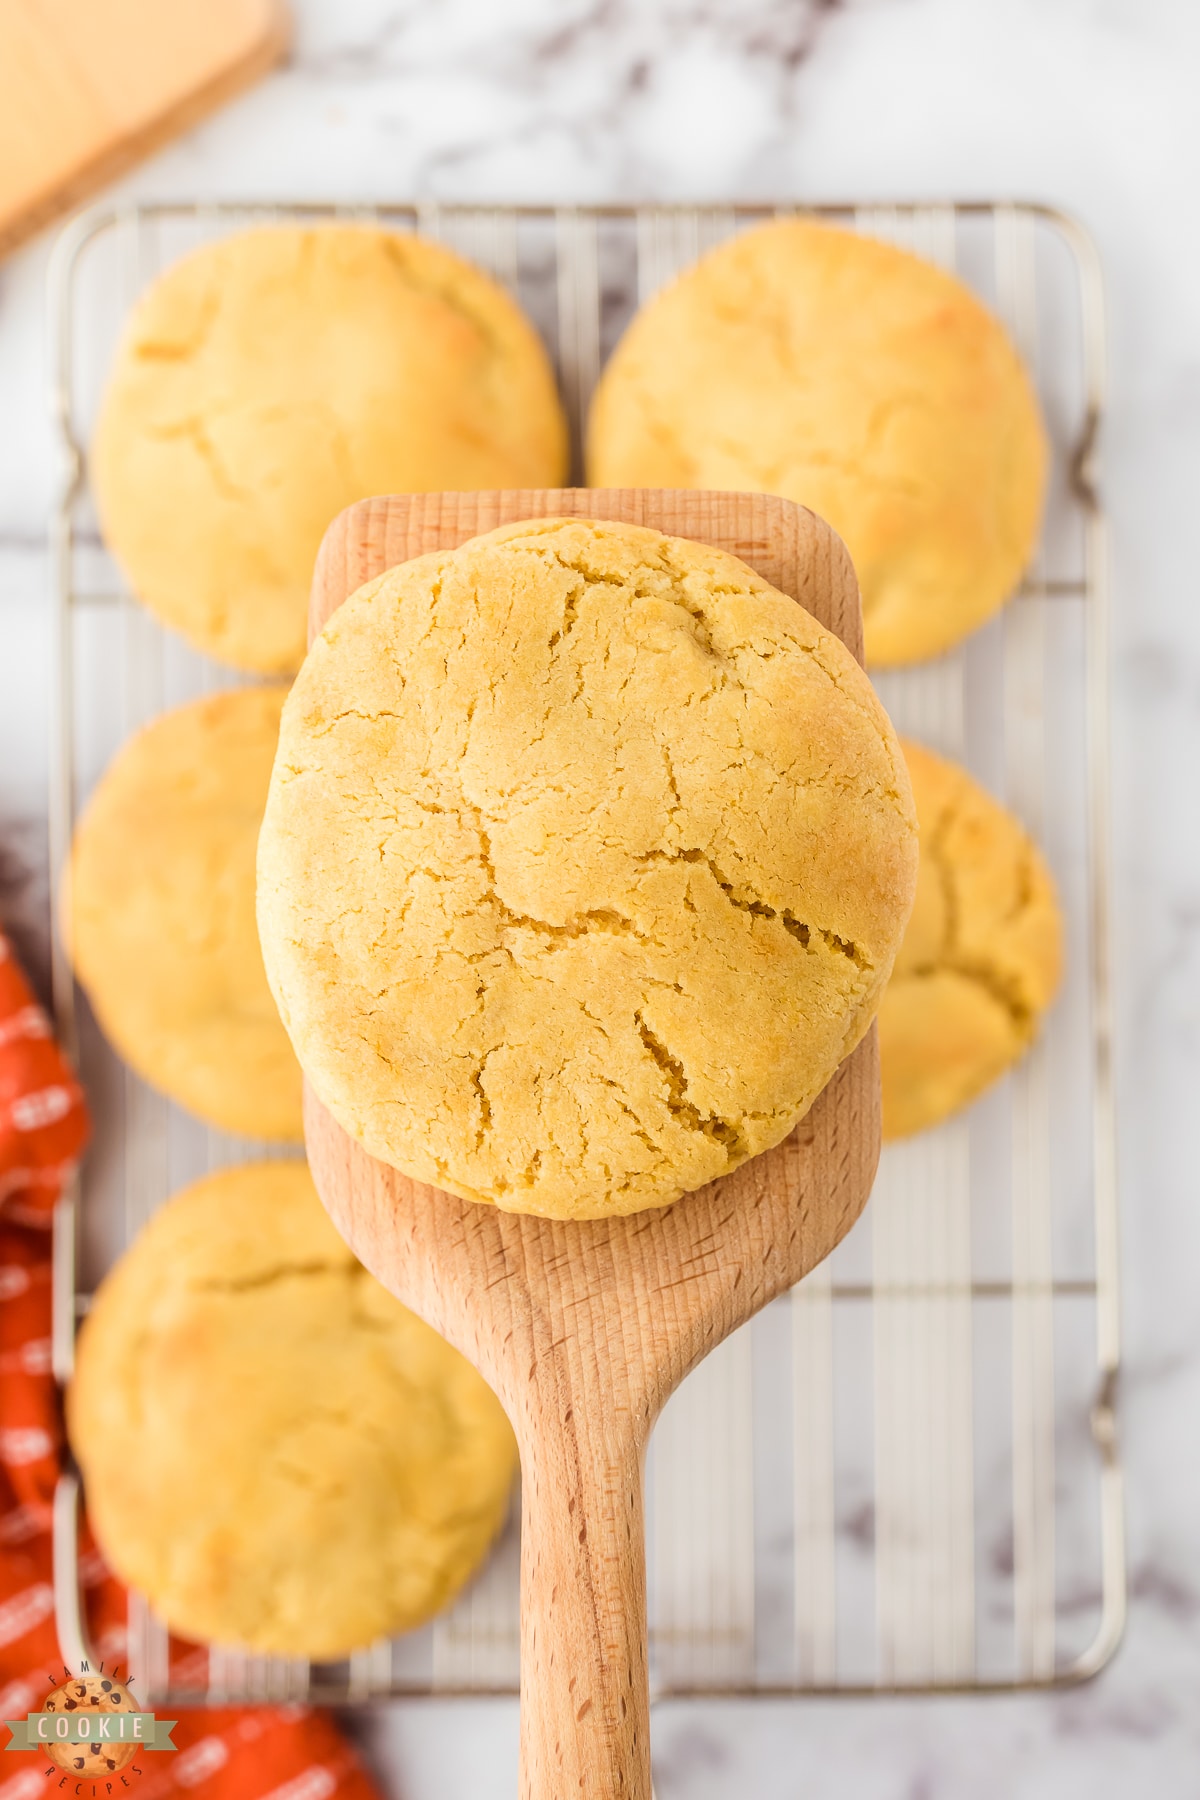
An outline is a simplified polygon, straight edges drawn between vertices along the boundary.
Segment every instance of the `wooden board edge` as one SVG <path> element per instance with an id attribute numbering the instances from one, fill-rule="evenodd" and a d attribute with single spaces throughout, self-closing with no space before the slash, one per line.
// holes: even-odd
<path id="1" fill-rule="evenodd" d="M 291 47 L 294 26 L 285 0 L 266 0 L 266 15 L 260 36 L 231 63 L 183 100 L 83 164 L 66 181 L 57 183 L 52 192 L 0 223 L 0 259 L 23 244 L 55 220 L 82 206 L 91 196 L 174 139 L 181 136 L 252 85 L 282 61 Z"/>

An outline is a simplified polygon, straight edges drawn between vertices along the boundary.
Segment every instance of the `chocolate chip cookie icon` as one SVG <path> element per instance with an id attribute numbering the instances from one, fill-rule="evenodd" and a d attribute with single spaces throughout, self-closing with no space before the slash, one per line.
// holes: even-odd
<path id="1" fill-rule="evenodd" d="M 80 1713 L 134 1713 L 139 1709 L 132 1695 L 122 1682 L 106 1676 L 89 1674 L 75 1676 L 60 1685 L 43 1702 L 42 1713 L 74 1716 Z M 81 1776 L 104 1776 L 124 1770 L 132 1761 L 141 1746 L 136 1741 L 94 1740 L 87 1741 L 54 1741 L 44 1744 L 50 1761 L 56 1768 Z"/>

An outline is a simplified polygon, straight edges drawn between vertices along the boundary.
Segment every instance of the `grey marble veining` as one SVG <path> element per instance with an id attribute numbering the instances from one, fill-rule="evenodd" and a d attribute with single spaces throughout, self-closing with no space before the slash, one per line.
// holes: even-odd
<path id="1" fill-rule="evenodd" d="M 855 1800 L 1071 1800 L 1193 1796 L 1200 1756 L 1200 1457 L 1193 1421 L 1200 1416 L 1200 1222 L 1191 1124 L 1200 1072 L 1200 620 L 1190 539 L 1200 472 L 1200 250 L 1191 225 L 1200 136 L 1192 88 L 1200 50 L 1200 12 L 1179 0 L 852 0 L 834 7 L 795 0 L 525 0 L 390 4 L 380 0 L 301 0 L 292 65 L 125 181 L 125 194 L 479 198 L 888 197 L 1016 193 L 1063 202 L 1095 232 L 1109 281 L 1112 387 L 1103 482 L 1114 526 L 1116 623 L 1114 667 L 1118 981 L 1127 1341 L 1121 1424 L 1129 1479 L 1132 1622 L 1115 1666 L 1088 1689 L 1042 1698 L 662 1708 L 654 1729 L 659 1800 L 844 1794 Z M 46 406 L 47 361 L 42 301 L 49 242 L 42 238 L 0 269 L 0 911 L 43 971 L 46 921 L 43 801 L 49 671 L 44 530 L 57 476 Z M 482 1702 L 450 1715 L 443 1704 L 381 1709 L 366 1727 L 371 1752 L 393 1793 L 411 1800 L 498 1800 L 515 1792 L 514 1709 Z"/>

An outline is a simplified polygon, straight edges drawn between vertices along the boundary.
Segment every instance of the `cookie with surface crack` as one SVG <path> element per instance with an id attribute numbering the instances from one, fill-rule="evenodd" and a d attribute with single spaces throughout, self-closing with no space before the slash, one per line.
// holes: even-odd
<path id="1" fill-rule="evenodd" d="M 1053 880 L 1042 855 L 1022 825 L 959 766 L 906 739 L 903 745 L 917 807 L 921 852 L 915 905 L 879 1014 L 884 1138 L 902 1137 L 935 1124 L 971 1102 L 1022 1056 L 1033 1040 L 1060 982 L 1063 950 L 1061 915 Z"/>
<path id="2" fill-rule="evenodd" d="M 72 1446 L 85 1478 L 90 1518 L 107 1559 L 122 1579 L 143 1593 L 174 1630 L 201 1641 L 282 1655 L 331 1659 L 423 1622 L 451 1601 L 480 1563 L 506 1516 L 516 1465 L 515 1439 L 497 1399 L 468 1362 L 362 1269 L 327 1219 L 304 1163 L 279 1161 L 225 1169 L 176 1194 L 155 1216 L 102 1284 L 82 1329 L 66 1413 Z"/>
<path id="3" fill-rule="evenodd" d="M 592 1218 L 666 1205 L 783 1140 L 870 1024 L 899 943 L 915 884 L 916 823 L 900 746 L 865 676 L 843 643 L 730 554 L 635 526 L 572 520 L 533 520 L 396 568 L 350 597 L 314 644 L 286 706 L 259 851 L 259 921 L 268 975 L 299 1058 L 324 1104 L 367 1151 L 417 1178 L 471 1200 L 554 1217 Z"/>
<path id="4" fill-rule="evenodd" d="M 1004 329 L 963 283 L 935 265 L 868 237 L 806 219 L 782 219 L 745 231 L 709 253 L 638 312 L 608 364 L 593 399 L 588 432 L 588 480 L 594 485 L 724 489 L 776 493 L 810 507 L 840 532 L 852 554 L 862 590 L 867 663 L 903 664 L 937 655 L 990 617 L 1015 587 L 1036 543 L 1046 478 L 1047 448 L 1034 390 Z"/>
<path id="5" fill-rule="evenodd" d="M 63 936 L 72 964 L 110 1041 L 144 1080 L 220 1130 L 268 1140 L 302 1140 L 301 1073 L 266 982 L 255 920 L 255 854 L 285 691 L 282 686 L 262 686 L 209 695 L 159 716 L 124 745 L 89 799 L 76 831 L 62 907 Z"/>
<path id="6" fill-rule="evenodd" d="M 105 394 L 92 450 L 92 475 L 104 536 L 141 600 L 200 649 L 229 663 L 267 673 L 291 672 L 302 660 L 313 561 L 324 531 L 337 512 L 361 498 L 384 493 L 552 486 L 566 473 L 566 432 L 550 366 L 541 342 L 512 297 L 487 274 L 443 246 L 410 234 L 363 225 L 263 226 L 206 244 L 167 269 L 139 300 L 122 339 Z"/>

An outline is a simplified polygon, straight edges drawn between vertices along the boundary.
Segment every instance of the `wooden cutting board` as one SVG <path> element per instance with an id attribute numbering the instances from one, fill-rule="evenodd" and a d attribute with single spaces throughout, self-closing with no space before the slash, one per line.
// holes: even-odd
<path id="1" fill-rule="evenodd" d="M 290 38 L 284 0 L 0 0 L 0 255 L 250 83 L 281 58 Z"/>
<path id="2" fill-rule="evenodd" d="M 651 1425 L 678 1382 L 723 1338 L 827 1256 L 856 1219 L 871 1189 L 880 1143 L 878 1055 L 873 1028 L 785 1142 L 661 1212 L 580 1223 L 516 1215 L 440 1193 L 373 1159 L 346 1135 L 308 1089 L 305 1139 L 317 1188 L 341 1233 L 375 1277 L 470 1357 L 501 1397 L 518 1436 L 522 1465 L 521 1800 L 651 1800 L 646 1631 L 642 1462 Z M 861 657 L 861 619 L 855 575 L 841 540 L 807 510 L 772 496 L 615 490 L 552 490 L 391 497 L 358 503 L 331 525 L 317 560 L 309 621 L 314 635 L 353 589 L 396 563 L 521 518 L 570 515 L 640 523 L 730 550 L 807 608 Z"/>

